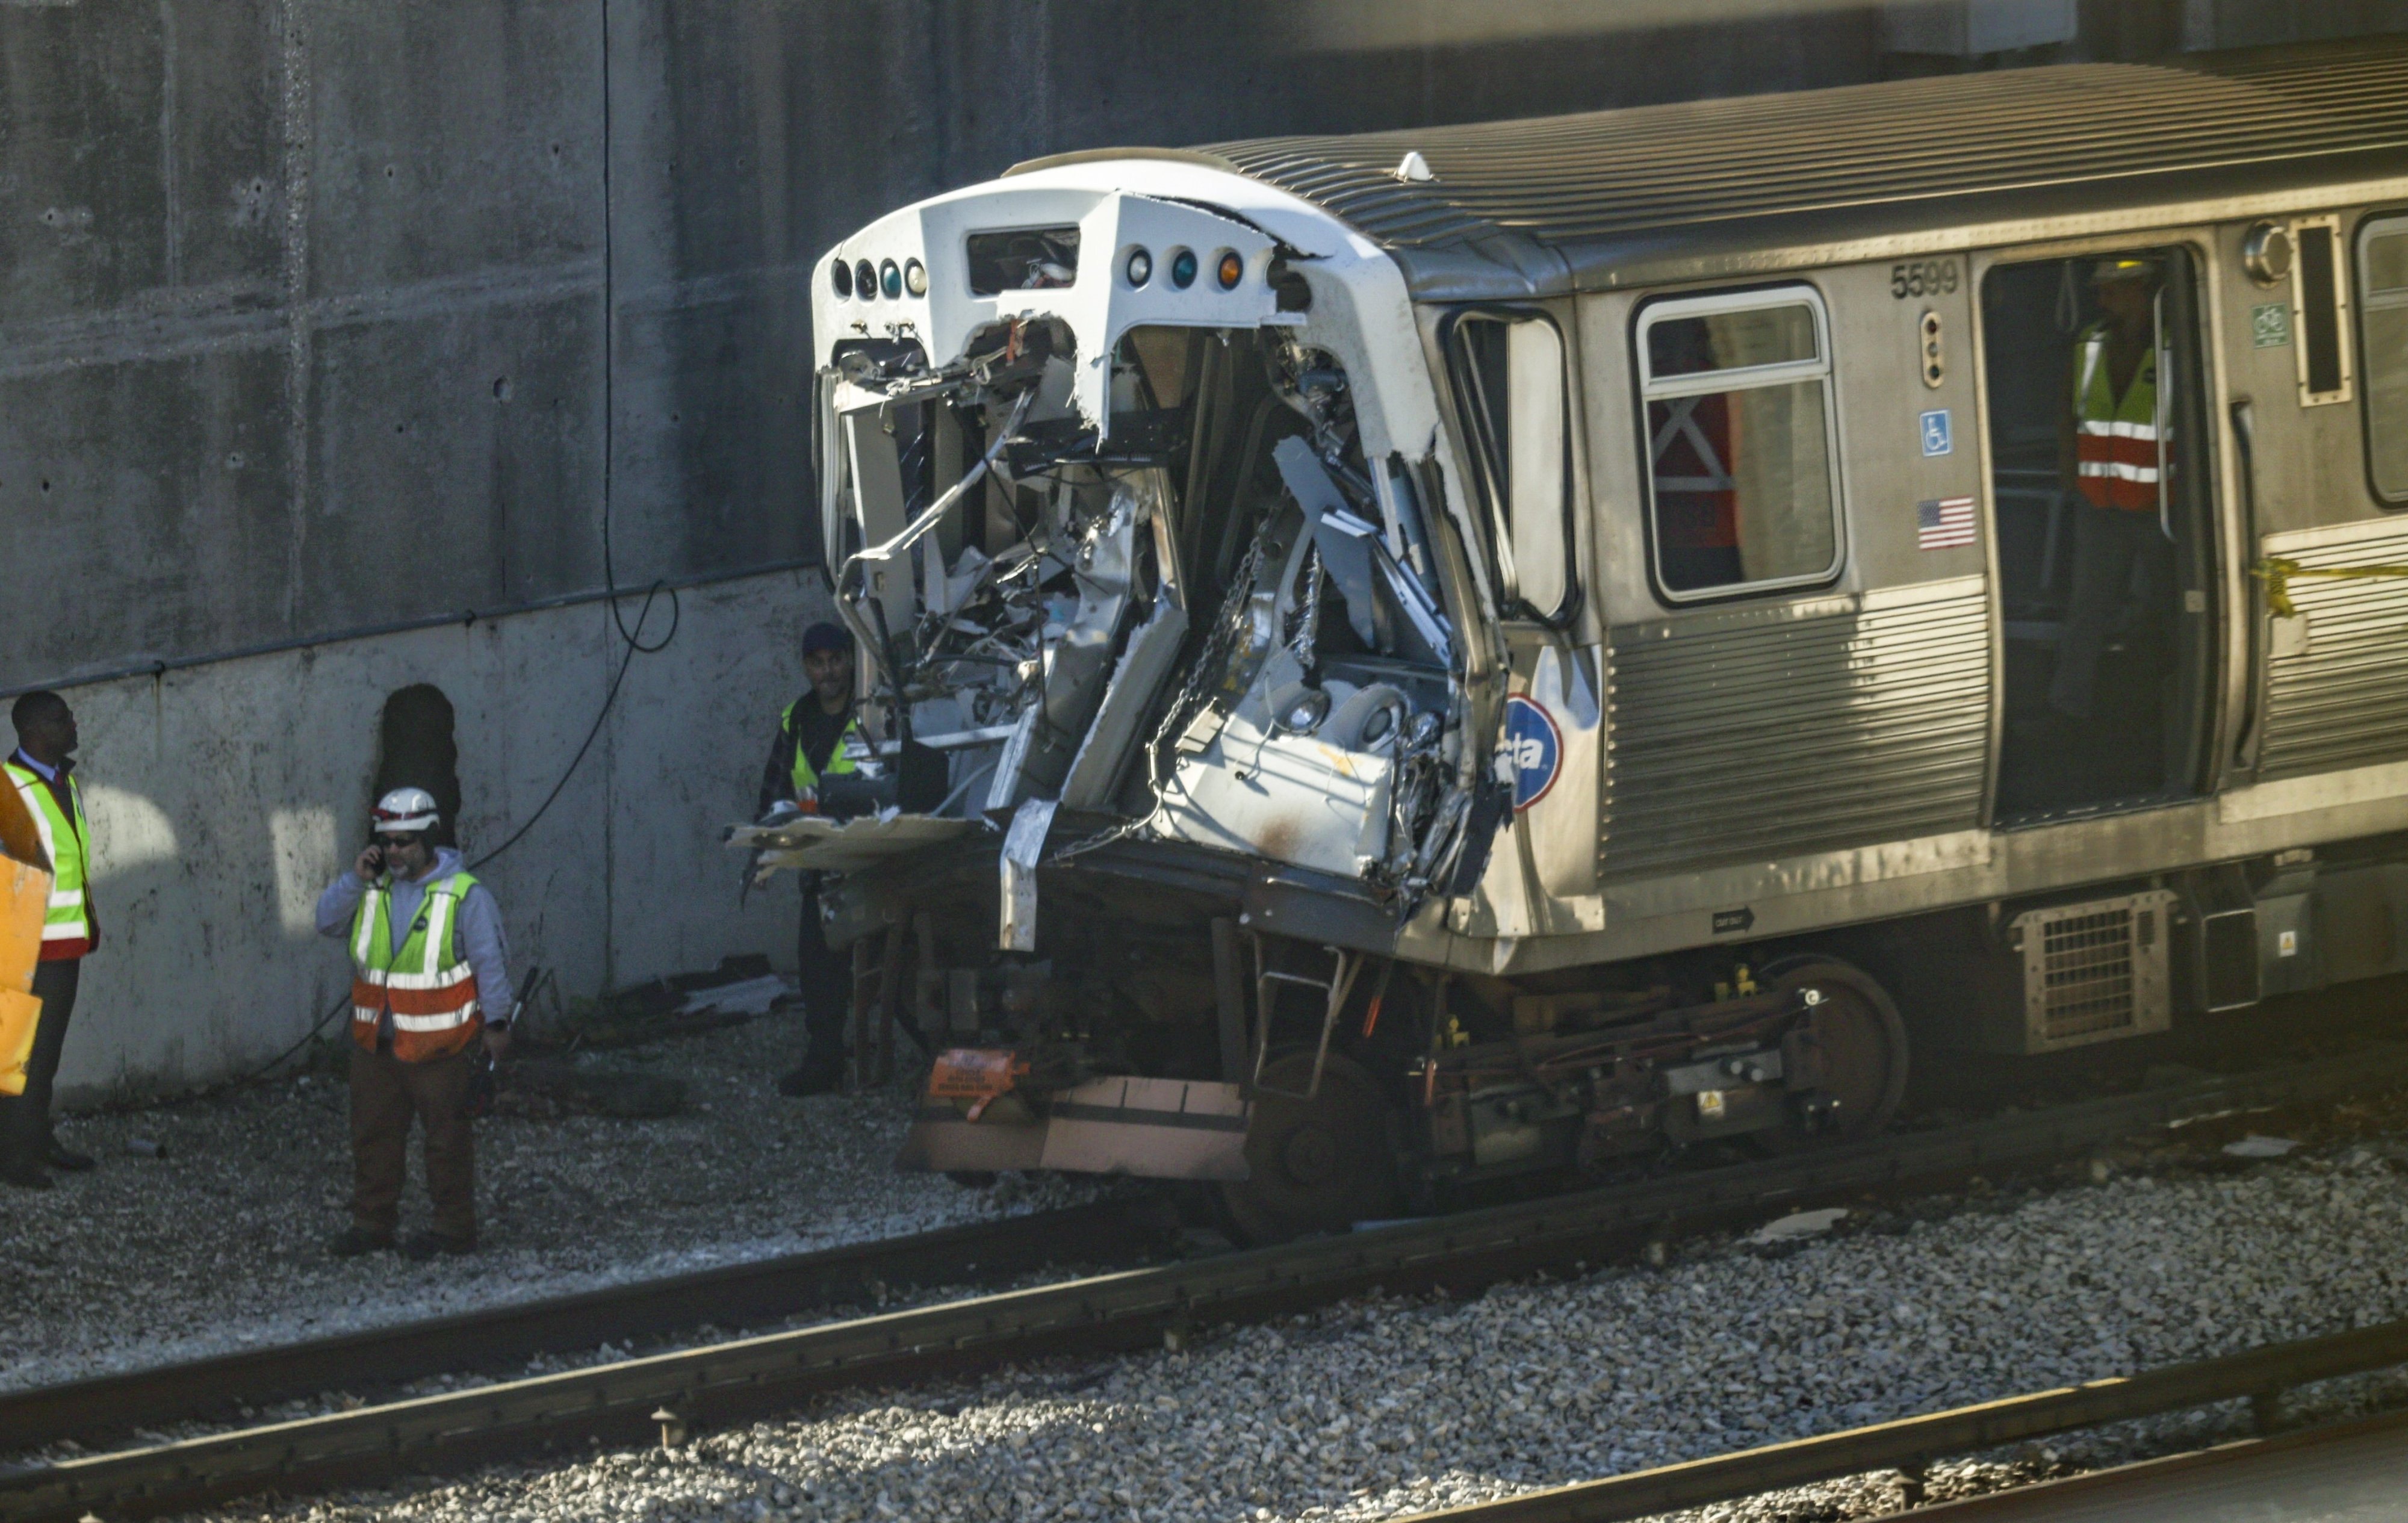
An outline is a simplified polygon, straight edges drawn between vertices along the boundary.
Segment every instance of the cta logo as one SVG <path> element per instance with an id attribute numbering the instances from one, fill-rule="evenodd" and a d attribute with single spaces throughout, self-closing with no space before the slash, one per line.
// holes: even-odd
<path id="1" fill-rule="evenodd" d="M 1513 783 L 1513 810 L 1518 813 L 1537 804 L 1552 787 L 1559 772 L 1563 751 L 1562 736 L 1556 723 L 1542 706 L 1518 694 L 1508 698 L 1501 754 L 1510 763 Z"/>

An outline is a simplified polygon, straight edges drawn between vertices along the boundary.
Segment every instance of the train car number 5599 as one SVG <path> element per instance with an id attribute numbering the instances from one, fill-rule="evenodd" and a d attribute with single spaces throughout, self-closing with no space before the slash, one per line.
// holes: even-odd
<path id="1" fill-rule="evenodd" d="M 1893 296 L 1898 299 L 1955 293 L 1958 287 L 1958 270 L 1955 259 L 1899 263 L 1892 266 L 1890 287 Z"/>

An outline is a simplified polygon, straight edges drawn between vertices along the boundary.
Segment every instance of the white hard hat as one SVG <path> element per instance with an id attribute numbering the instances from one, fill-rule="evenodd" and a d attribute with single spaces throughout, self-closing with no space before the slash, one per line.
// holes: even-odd
<path id="1" fill-rule="evenodd" d="M 373 812 L 371 828 L 375 832 L 404 833 L 423 831 L 433 828 L 437 822 L 438 811 L 436 801 L 428 791 L 411 786 L 392 790 L 380 799 Z"/>

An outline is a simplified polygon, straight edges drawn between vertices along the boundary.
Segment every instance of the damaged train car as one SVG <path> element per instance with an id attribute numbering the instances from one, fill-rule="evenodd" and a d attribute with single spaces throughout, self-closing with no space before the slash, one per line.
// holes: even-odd
<path id="1" fill-rule="evenodd" d="M 913 1034 L 932 1057 L 906 1167 L 1111 1171 L 1209 1182 L 1240 1233 L 1263 1241 L 1394 1213 L 1492 1183 L 1559 1181 L 1715 1138 L 1808 1147 L 1880 1128 L 1901 1099 L 1908 1051 L 2034 1053 L 2165 1029 L 2174 1016 L 2408 965 L 2388 928 L 2408 887 L 2408 673 L 2402 583 L 2318 575 L 2407 557 L 2408 358 L 2408 157 L 2366 121 L 2408 96 L 2408 50 L 2086 65 L 1406 133 L 1073 154 L 896 211 L 847 238 L 814 269 L 821 526 L 888 801 L 872 814 L 772 820 L 733 833 L 764 865 L 824 870 L 830 941 L 852 949 L 857 1018 Z M 2083 442 L 2085 355 L 2110 354 L 2113 459 Z M 2231 149 L 2130 130 L 2136 103 L 2230 123 Z M 2092 565 L 2107 512 L 2130 552 L 2120 582 Z"/>

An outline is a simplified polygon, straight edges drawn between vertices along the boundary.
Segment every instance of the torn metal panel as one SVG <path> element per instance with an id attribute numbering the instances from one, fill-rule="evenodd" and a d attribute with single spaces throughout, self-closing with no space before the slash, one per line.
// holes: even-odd
<path id="1" fill-rule="evenodd" d="M 1385 859 L 1391 766 L 1387 758 L 1262 727 L 1242 711 L 1233 716 L 1199 755 L 1178 765 L 1162 816 L 1166 832 L 1179 839 L 1240 851 L 1340 876 L 1356 877 Z"/>
<path id="2" fill-rule="evenodd" d="M 1021 804 L 1006 834 L 1000 859 L 1001 887 L 997 949 L 1010 952 L 1034 952 L 1036 948 L 1038 900 L 1037 870 L 1058 802 L 1051 799 L 1027 799 Z"/>
<path id="3" fill-rule="evenodd" d="M 1188 626 L 1185 611 L 1165 600 L 1157 604 L 1153 616 L 1134 633 L 1087 735 L 1075 756 L 1061 789 L 1061 802 L 1078 809 L 1106 808 L 1131 761 L 1132 743 L 1148 707 L 1170 675 Z"/>
<path id="4" fill-rule="evenodd" d="M 896 438 L 889 427 L 885 401 L 845 409 L 840 396 L 838 415 L 844 448 L 845 473 L 852 493 L 850 516 L 866 544 L 876 545 L 904 531 L 907 522 L 904 491 Z M 889 631 L 909 627 L 915 593 L 910 580 L 882 564 L 870 568 L 866 591 L 879 603 Z"/>
<path id="5" fill-rule="evenodd" d="M 1139 728 L 1172 672 L 1189 627 L 1162 471 L 1146 471 L 1139 475 L 1137 502 L 1141 523 L 1153 540 L 1159 587 L 1152 615 L 1131 634 L 1061 788 L 1061 801 L 1076 809 L 1106 808 L 1128 768 Z"/>

